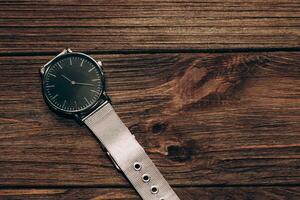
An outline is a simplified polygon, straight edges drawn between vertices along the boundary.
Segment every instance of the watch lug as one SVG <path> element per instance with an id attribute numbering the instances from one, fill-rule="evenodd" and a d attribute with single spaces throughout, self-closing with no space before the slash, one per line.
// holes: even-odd
<path id="1" fill-rule="evenodd" d="M 64 49 L 60 54 L 59 52 L 58 56 L 63 54 L 70 53 L 73 51 L 69 48 L 66 48 L 68 49 Z"/>
<path id="2" fill-rule="evenodd" d="M 59 56 L 60 56 L 67 53 L 71 53 L 72 51 L 72 50 L 68 48 L 66 49 L 65 49 L 52 59 L 46 63 L 46 64 L 41 67 L 40 72 L 42 76 L 45 72 L 45 69 L 47 65 L 53 61 L 53 60 Z"/>
<path id="3" fill-rule="evenodd" d="M 42 66 L 40 69 L 40 74 L 43 75 L 44 75 L 45 71 L 45 66 Z"/>
<path id="4" fill-rule="evenodd" d="M 74 116 L 75 120 L 80 124 L 78 125 L 82 125 L 83 124 L 82 117 L 79 115 L 78 114 L 74 114 Z"/>
<path id="5" fill-rule="evenodd" d="M 103 66 L 101 61 L 99 60 L 98 59 L 97 63 L 101 70 L 102 77 L 103 75 L 104 77 L 103 67 L 101 66 Z"/>
<path id="6" fill-rule="evenodd" d="M 111 103 L 111 99 L 110 98 L 106 93 L 104 90 L 102 94 L 104 98 L 103 97 L 104 100 L 109 102 L 110 103 Z"/>
<path id="7" fill-rule="evenodd" d="M 59 56 L 65 54 L 69 52 L 68 49 L 65 49 L 56 56 Z"/>

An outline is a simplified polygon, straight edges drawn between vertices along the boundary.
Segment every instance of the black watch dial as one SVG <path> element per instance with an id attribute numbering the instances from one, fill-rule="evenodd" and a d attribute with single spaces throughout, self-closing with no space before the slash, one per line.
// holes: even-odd
<path id="1" fill-rule="evenodd" d="M 83 54 L 77 53 L 70 53 L 57 58 L 50 64 L 45 73 L 44 78 L 43 87 L 45 96 L 51 105 L 58 110 L 71 113 L 83 111 L 89 108 L 95 104 L 98 100 L 102 93 L 103 85 L 102 79 L 103 81 L 102 73 L 99 67 L 95 61 L 89 57 Z"/>

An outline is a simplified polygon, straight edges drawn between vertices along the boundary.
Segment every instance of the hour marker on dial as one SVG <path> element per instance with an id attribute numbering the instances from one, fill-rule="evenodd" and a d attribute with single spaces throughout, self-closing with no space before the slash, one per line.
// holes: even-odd
<path id="1" fill-rule="evenodd" d="M 61 65 L 58 63 L 57 63 L 60 68 L 63 69 Z"/>
<path id="2" fill-rule="evenodd" d="M 58 98 L 58 94 L 57 94 L 51 98 L 53 99 L 52 100 L 56 98 L 57 96 Z"/>
<path id="3" fill-rule="evenodd" d="M 66 100 L 64 100 L 62 107 L 64 107 L 66 103 Z"/>
<path id="4" fill-rule="evenodd" d="M 86 99 L 88 98 L 84 97 L 85 101 L 89 104 L 90 102 Z"/>
<path id="5" fill-rule="evenodd" d="M 101 94 L 99 92 L 91 89 L 90 91 L 96 93 L 97 94 Z"/>
<path id="6" fill-rule="evenodd" d="M 47 73 L 51 76 L 55 77 L 57 76 L 51 73 Z"/>
<path id="7" fill-rule="evenodd" d="M 92 68 L 87 72 L 90 72 L 94 69 L 96 68 L 94 67 Z"/>

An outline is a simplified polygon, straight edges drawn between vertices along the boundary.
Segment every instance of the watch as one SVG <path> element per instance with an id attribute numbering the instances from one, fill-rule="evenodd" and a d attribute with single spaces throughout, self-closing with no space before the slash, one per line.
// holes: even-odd
<path id="1" fill-rule="evenodd" d="M 42 88 L 44 99 L 50 109 L 61 115 L 74 118 L 78 121 L 87 126 L 96 137 L 116 168 L 123 173 L 142 198 L 146 200 L 178 200 L 179 198 L 145 152 L 141 145 L 137 141 L 133 135 L 120 119 L 112 107 L 110 99 L 106 93 L 105 88 L 105 80 L 101 61 L 96 61 L 91 57 L 83 53 L 73 52 L 69 49 L 65 49 L 59 54 L 43 66 L 41 67 L 40 71 L 42 79 Z"/>

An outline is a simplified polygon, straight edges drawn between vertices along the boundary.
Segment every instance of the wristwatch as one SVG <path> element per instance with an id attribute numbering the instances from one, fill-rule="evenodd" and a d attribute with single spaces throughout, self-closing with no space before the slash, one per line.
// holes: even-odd
<path id="1" fill-rule="evenodd" d="M 79 122 L 87 126 L 96 137 L 116 168 L 124 174 L 142 198 L 146 200 L 178 200 L 179 198 L 162 175 L 137 141 L 133 135 L 120 119 L 112 107 L 110 99 L 106 93 L 105 88 L 105 80 L 101 61 L 96 61 L 91 57 L 83 53 L 73 52 L 69 49 L 65 49 L 59 54 L 43 66 L 41 67 L 40 71 L 42 79 L 42 88 L 44 99 L 48 106 L 57 113 L 65 116 L 74 118 Z"/>

